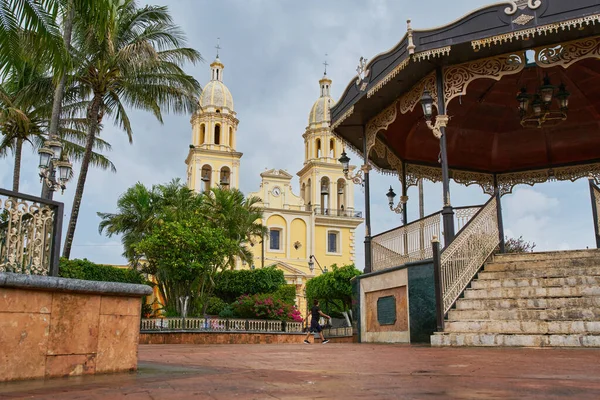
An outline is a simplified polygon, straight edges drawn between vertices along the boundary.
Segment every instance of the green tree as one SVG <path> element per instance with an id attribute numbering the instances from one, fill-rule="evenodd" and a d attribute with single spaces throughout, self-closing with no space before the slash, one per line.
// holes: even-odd
<path id="1" fill-rule="evenodd" d="M 76 20 L 73 27 L 73 46 L 76 50 L 74 65 L 78 66 L 73 77 L 85 98 L 90 95 L 91 99 L 86 115 L 89 125 L 84 155 L 74 197 L 73 206 L 66 235 L 63 256 L 69 258 L 94 143 L 99 133 L 104 116 L 108 116 L 125 131 L 131 143 L 133 136 L 133 130 L 126 110 L 126 106 L 151 112 L 161 123 L 163 110 L 185 113 L 193 112 L 197 104 L 195 95 L 201 87 L 194 78 L 184 72 L 181 67 L 186 62 L 195 63 L 201 59 L 197 51 L 184 47 L 184 35 L 174 23 L 166 7 L 148 6 L 140 8 L 134 0 L 113 1 L 106 24 L 102 25 L 103 32 L 94 31 L 94 27 Z"/>
<path id="2" fill-rule="evenodd" d="M 322 306 L 328 313 L 336 315 L 349 311 L 352 307 L 352 284 L 351 279 L 362 273 L 352 264 L 339 267 L 335 264 L 331 266 L 332 271 L 311 279 L 306 283 L 306 295 L 310 304 L 315 299 L 319 300 Z"/>
<path id="3" fill-rule="evenodd" d="M 235 265 L 235 262 L 238 258 L 251 265 L 253 262 L 253 254 L 247 247 L 251 242 L 252 238 L 261 236 L 266 233 L 266 228 L 262 225 L 261 220 L 263 216 L 263 211 L 258 205 L 262 200 L 257 197 L 253 197 L 245 198 L 242 192 L 238 189 L 212 188 L 211 190 L 203 193 L 202 211 L 213 227 L 221 227 L 225 230 L 227 237 L 237 244 L 233 252 L 227 255 L 227 263 L 232 269 Z"/>
<path id="4" fill-rule="evenodd" d="M 159 289 L 166 300 L 166 309 L 181 311 L 178 299 L 183 296 L 190 296 L 190 305 L 196 304 L 195 298 L 206 307 L 214 285 L 214 277 L 222 264 L 222 260 L 234 245 L 226 236 L 223 230 L 208 227 L 200 217 L 192 217 L 178 221 L 159 223 L 150 234 L 135 245 L 136 251 L 145 256 L 156 275 Z"/>

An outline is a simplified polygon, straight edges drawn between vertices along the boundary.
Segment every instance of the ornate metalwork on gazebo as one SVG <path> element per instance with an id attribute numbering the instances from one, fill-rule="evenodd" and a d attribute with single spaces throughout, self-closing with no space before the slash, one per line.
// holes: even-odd
<path id="1" fill-rule="evenodd" d="M 398 176 L 405 197 L 408 189 L 422 179 L 443 183 L 442 223 L 445 247 L 441 255 L 445 311 L 455 301 L 488 256 L 497 248 L 503 249 L 501 198 L 520 184 L 532 185 L 553 180 L 574 181 L 587 176 L 600 183 L 600 20 L 600 3 L 596 0 L 520 0 L 484 7 L 448 25 L 430 30 L 414 30 L 409 20 L 407 33 L 395 47 L 360 65 L 361 76 L 352 79 L 340 99 L 331 111 L 333 132 L 365 160 L 365 209 L 369 211 L 370 197 L 368 179 L 370 169 Z M 492 198 L 455 238 L 455 217 L 449 188 L 450 179 L 461 185 L 478 185 Z M 371 240 L 370 216 L 366 213 L 365 272 L 382 268 L 373 264 L 371 258 L 390 260 L 389 251 L 395 252 L 399 261 L 403 254 L 382 244 L 382 236 Z M 430 247 L 420 255 L 431 257 L 432 251 Z M 378 247 L 377 256 L 371 246 L 372 242 Z"/>

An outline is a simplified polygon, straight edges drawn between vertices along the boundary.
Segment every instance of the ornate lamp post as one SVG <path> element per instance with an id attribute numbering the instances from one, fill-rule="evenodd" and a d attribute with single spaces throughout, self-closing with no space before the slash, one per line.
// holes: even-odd
<path id="1" fill-rule="evenodd" d="M 359 171 L 354 175 L 350 175 L 349 165 L 350 159 L 344 151 L 343 151 L 339 161 L 342 165 L 345 179 L 351 181 L 356 184 L 360 184 L 364 187 L 365 195 L 365 268 L 365 273 L 370 273 L 372 269 L 371 262 L 371 248 L 370 225 L 370 199 L 369 176 L 369 172 L 371 168 L 368 162 L 368 148 L 366 135 L 363 136 L 364 156 L 364 163 Z"/>
<path id="2" fill-rule="evenodd" d="M 390 188 L 386 195 L 388 199 L 389 206 L 391 211 L 396 212 L 394 213 L 399 214 L 403 213 L 406 204 L 408 200 L 408 196 L 402 196 L 400 197 L 400 201 L 397 206 L 394 206 L 394 200 L 397 195 L 396 194 L 391 186 L 390 187 Z"/>
<path id="3" fill-rule="evenodd" d="M 42 185 L 42 198 L 52 200 L 54 192 L 60 189 L 62 194 L 66 188 L 66 183 L 70 178 L 72 171 L 72 165 L 68 160 L 62 151 L 63 147 L 62 143 L 54 137 L 50 137 L 38 151 L 40 159 L 39 164 L 40 171 L 39 174 Z M 58 171 L 58 179 L 57 176 L 57 169 Z"/>
<path id="4" fill-rule="evenodd" d="M 323 273 L 327 273 L 328 271 L 326 265 L 323 269 L 320 265 L 320 264 L 314 255 L 310 255 L 308 265 L 311 273 L 313 273 L 314 269 L 314 262 L 316 261 L 318 266 L 322 272 Z"/>

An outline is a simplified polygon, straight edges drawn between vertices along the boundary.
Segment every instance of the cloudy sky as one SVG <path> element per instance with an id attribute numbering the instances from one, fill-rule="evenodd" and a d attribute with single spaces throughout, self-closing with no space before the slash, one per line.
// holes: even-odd
<path id="1" fill-rule="evenodd" d="M 240 188 L 245 193 L 257 190 L 260 180 L 259 174 L 266 168 L 286 169 L 294 175 L 302 167 L 304 152 L 302 135 L 307 124 L 309 110 L 319 94 L 318 81 L 323 73 L 323 62 L 327 52 L 328 74 L 333 80 L 332 95 L 337 100 L 353 75 L 360 56 L 370 58 L 393 47 L 405 33 L 407 19 L 412 19 L 414 29 L 435 27 L 453 21 L 471 10 L 491 3 L 485 0 L 433 0 L 425 1 L 403 0 L 210 0 L 156 0 L 149 3 L 168 5 L 175 20 L 187 34 L 190 46 L 200 51 L 207 62 L 186 68 L 204 85 L 209 79 L 209 64 L 215 57 L 216 38 L 220 36 L 220 57 L 225 66 L 224 81 L 231 90 L 240 122 L 238 133 L 238 150 L 243 152 Z M 123 132 L 107 124 L 101 136 L 114 147 L 107 155 L 117 167 L 118 173 L 95 170 L 89 172 L 72 253 L 72 258 L 86 258 L 99 263 L 124 263 L 119 238 L 99 236 L 97 211 L 110 212 L 115 210 L 117 197 L 137 181 L 149 185 L 166 182 L 175 177 L 185 178 L 185 159 L 191 139 L 189 115 L 168 115 L 163 126 L 149 114 L 131 111 L 135 144 L 129 145 Z M 547 183 L 535 187 L 521 186 L 503 200 L 506 234 L 520 236 L 537 244 L 537 250 L 586 248 L 595 245 L 587 180 L 574 183 Z M 385 194 L 390 185 L 400 192 L 398 178 L 373 174 L 372 183 L 372 227 L 375 234 L 399 225 L 400 219 L 389 211 Z M 39 195 L 40 185 L 37 175 L 37 155 L 28 147 L 24 151 L 21 192 Z M 458 206 L 484 203 L 487 199 L 478 187 L 463 188 L 453 184 L 451 188 L 452 204 Z M 425 183 L 425 214 L 441 209 L 441 185 Z M 11 188 L 13 157 L 0 160 L 0 187 Z M 75 179 L 63 195 L 55 195 L 56 200 L 65 202 L 65 233 L 74 193 Z M 409 191 L 409 220 L 418 218 L 416 187 Z M 357 265 L 362 269 L 364 257 L 362 242 L 364 225 L 357 229 Z M 364 210 L 364 195 L 356 188 L 356 209 Z M 351 155 L 358 164 L 356 155 Z"/>

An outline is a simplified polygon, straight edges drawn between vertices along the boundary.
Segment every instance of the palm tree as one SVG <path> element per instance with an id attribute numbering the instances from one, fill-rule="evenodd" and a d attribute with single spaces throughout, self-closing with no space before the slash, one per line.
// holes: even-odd
<path id="1" fill-rule="evenodd" d="M 182 70 L 181 65 L 188 61 L 194 63 L 201 59 L 198 52 L 190 48 L 184 48 L 184 35 L 174 23 L 166 7 L 150 6 L 139 8 L 134 0 L 116 0 L 102 35 L 94 34 L 94 27 L 74 21 L 73 36 L 77 68 L 74 79 L 80 87 L 83 95 L 92 97 L 86 116 L 90 124 L 87 137 L 85 153 L 83 158 L 62 256 L 69 258 L 93 146 L 105 115 L 112 117 L 113 121 L 125 131 L 131 143 L 134 134 L 125 106 L 150 111 L 162 123 L 162 110 L 191 114 L 197 103 L 195 95 L 200 89 L 198 82 Z"/>
<path id="2" fill-rule="evenodd" d="M 101 219 L 99 226 L 99 234 L 105 233 L 109 237 L 118 234 L 122 235 L 121 240 L 124 250 L 123 256 L 127 258 L 131 265 L 135 266 L 139 260 L 140 255 L 135 251 L 135 245 L 150 233 L 157 224 L 163 221 L 176 221 L 189 218 L 190 213 L 199 212 L 201 197 L 189 189 L 177 178 L 164 185 L 155 185 L 150 189 L 138 182 L 118 198 L 117 205 L 117 213 L 106 213 L 98 212 L 97 214 Z"/>
<path id="3" fill-rule="evenodd" d="M 27 141 L 36 148 L 43 147 L 44 139 L 43 134 L 48 132 L 52 105 L 46 100 L 52 96 L 54 88 L 51 78 L 47 72 L 47 66 L 43 61 L 43 55 L 30 52 L 21 54 L 18 65 L 10 68 L 7 78 L 0 86 L 0 132 L 2 136 L 0 140 L 0 155 L 5 155 L 8 150 L 12 151 L 15 157 L 13 176 L 13 191 L 19 191 L 22 148 Z M 82 108 L 86 108 L 86 103 L 78 101 L 72 102 L 73 93 L 70 89 L 67 94 L 67 104 L 59 125 L 60 129 L 56 131 L 63 140 L 65 151 L 64 156 L 70 155 L 75 159 L 80 159 L 83 153 L 81 144 L 85 143 L 87 120 L 79 117 Z M 110 168 L 114 171 L 114 165 L 102 155 L 94 153 L 92 164 L 105 169 Z M 96 143 L 95 149 L 109 149 L 110 145 L 102 140 Z"/>
<path id="4" fill-rule="evenodd" d="M 227 266 L 234 268 L 237 257 L 250 265 L 253 261 L 253 255 L 248 248 L 253 238 L 263 236 L 266 232 L 266 228 L 262 225 L 263 211 L 257 204 L 261 202 L 261 198 L 255 197 L 245 198 L 242 192 L 237 189 L 212 188 L 211 190 L 203 193 L 202 212 L 213 227 L 224 229 L 229 239 L 233 240 L 237 245 L 235 251 L 228 255 L 226 262 Z"/>

